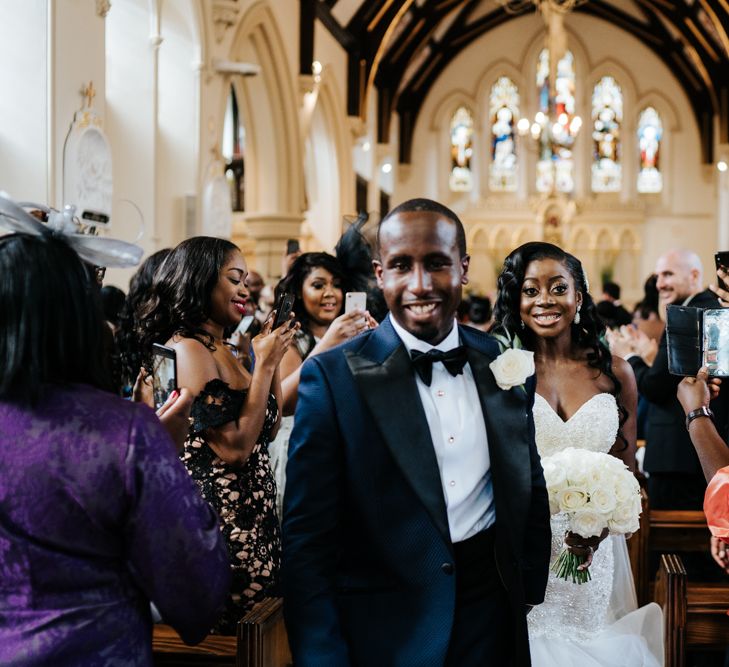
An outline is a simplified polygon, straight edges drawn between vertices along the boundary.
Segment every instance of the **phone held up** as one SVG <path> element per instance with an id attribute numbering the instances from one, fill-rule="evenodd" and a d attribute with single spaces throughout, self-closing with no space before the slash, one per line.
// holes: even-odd
<path id="1" fill-rule="evenodd" d="M 175 350 L 169 347 L 158 344 L 153 344 L 153 398 L 156 411 L 165 403 L 172 392 L 177 389 L 176 354 Z"/>
<path id="2" fill-rule="evenodd" d="M 347 292 L 345 296 L 345 314 L 355 310 L 359 310 L 363 311 L 366 310 L 366 292 Z"/>
<path id="3" fill-rule="evenodd" d="M 729 272 L 729 251 L 723 251 L 715 253 L 715 264 L 717 270 L 721 268 L 726 272 Z M 717 275 L 718 285 L 719 288 L 725 290 L 729 290 L 729 286 L 720 278 L 719 279 Z"/>
<path id="4" fill-rule="evenodd" d="M 300 250 L 300 245 L 298 239 L 288 239 L 286 247 L 286 255 L 290 255 L 295 253 Z"/>
<path id="5" fill-rule="evenodd" d="M 294 300 L 293 294 L 287 293 L 281 294 L 281 296 L 276 307 L 276 317 L 273 325 L 273 329 L 276 329 L 288 321 L 293 306 Z"/>

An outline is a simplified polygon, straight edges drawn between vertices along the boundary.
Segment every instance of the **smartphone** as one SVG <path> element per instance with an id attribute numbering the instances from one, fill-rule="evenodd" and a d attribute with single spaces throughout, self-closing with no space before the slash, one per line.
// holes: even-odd
<path id="1" fill-rule="evenodd" d="M 729 251 L 724 251 L 715 253 L 715 264 L 717 271 L 720 267 L 726 271 L 729 271 Z M 724 290 L 729 290 L 729 286 L 720 278 L 717 275 L 718 287 Z"/>
<path id="2" fill-rule="evenodd" d="M 232 335 L 235 335 L 236 333 L 243 334 L 247 332 L 255 318 L 254 315 L 245 315 L 241 320 L 239 324 L 234 331 Z"/>
<path id="3" fill-rule="evenodd" d="M 166 401 L 171 393 L 177 388 L 176 357 L 176 353 L 174 349 L 160 344 L 153 344 L 153 397 L 155 409 L 159 409 Z"/>
<path id="4" fill-rule="evenodd" d="M 294 299 L 293 294 L 287 293 L 282 294 L 276 307 L 276 318 L 274 322 L 273 329 L 277 328 L 289 320 L 289 316 L 292 310 Z"/>
<path id="5" fill-rule="evenodd" d="M 364 311 L 366 308 L 366 292 L 347 292 L 345 298 L 345 314 L 357 309 Z"/>
<path id="6" fill-rule="evenodd" d="M 286 255 L 290 255 L 295 253 L 300 250 L 300 245 L 298 239 L 288 239 L 286 247 Z"/>

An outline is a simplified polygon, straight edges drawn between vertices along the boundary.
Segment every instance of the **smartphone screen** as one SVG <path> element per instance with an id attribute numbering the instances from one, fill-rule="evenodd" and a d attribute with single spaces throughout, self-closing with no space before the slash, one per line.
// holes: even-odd
<path id="1" fill-rule="evenodd" d="M 159 409 L 166 401 L 169 396 L 177 387 L 176 364 L 176 353 L 174 349 L 158 344 L 153 344 L 153 397 L 155 409 Z"/>
<path id="2" fill-rule="evenodd" d="M 729 251 L 724 251 L 715 253 L 715 264 L 717 269 L 721 268 L 725 270 L 725 271 L 729 271 Z M 717 276 L 718 287 L 727 291 L 729 288 L 723 280 Z"/>
<path id="3" fill-rule="evenodd" d="M 345 314 L 357 309 L 364 311 L 366 308 L 366 292 L 347 292 L 345 298 Z"/>
<path id="4" fill-rule="evenodd" d="M 290 313 L 291 313 L 294 301 L 294 295 L 285 292 L 280 298 L 276 308 L 277 313 L 273 328 L 274 330 L 289 320 Z"/>

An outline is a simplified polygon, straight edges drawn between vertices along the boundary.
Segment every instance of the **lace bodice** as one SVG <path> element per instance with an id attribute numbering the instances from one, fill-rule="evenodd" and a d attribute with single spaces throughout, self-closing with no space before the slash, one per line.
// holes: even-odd
<path id="1" fill-rule="evenodd" d="M 570 419 L 564 421 L 541 395 L 536 394 L 534 408 L 536 444 L 541 457 L 549 456 L 570 447 L 605 453 L 609 452 L 615 442 L 619 425 L 619 414 L 615 397 L 608 393 L 601 393 L 593 396 L 584 403 Z"/>
<path id="2" fill-rule="evenodd" d="M 595 554 L 591 568 L 592 580 L 580 586 L 557 578 L 550 572 L 545 603 L 535 608 L 528 618 L 530 636 L 566 637 L 577 641 L 586 639 L 604 627 L 609 620 L 607 611 L 613 584 L 613 550 L 611 542 L 614 538 L 608 537 Z M 565 421 L 558 415 L 544 398 L 536 394 L 533 411 L 534 415 L 537 447 L 542 458 L 549 456 L 569 447 L 607 453 L 614 444 L 619 424 L 618 408 L 614 396 L 607 393 L 600 393 L 587 400 L 571 418 Z M 568 528 L 567 518 L 560 513 L 551 518 L 552 538 L 552 564 L 563 548 L 563 537 Z"/>

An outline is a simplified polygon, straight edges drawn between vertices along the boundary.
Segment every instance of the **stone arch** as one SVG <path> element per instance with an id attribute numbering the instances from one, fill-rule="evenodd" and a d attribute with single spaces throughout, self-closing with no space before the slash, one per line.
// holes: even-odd
<path id="1" fill-rule="evenodd" d="M 638 273 L 642 246 L 640 239 L 633 229 L 629 228 L 620 231 L 617 247 L 617 252 L 614 269 L 614 280 L 620 284 L 626 293 L 636 292 L 639 290 L 641 278 Z"/>
<path id="2" fill-rule="evenodd" d="M 320 247 L 331 250 L 341 234 L 343 215 L 354 212 L 354 180 L 348 177 L 352 172 L 352 150 L 349 131 L 344 122 L 346 115 L 335 79 L 329 67 L 324 67 L 316 94 L 316 102 L 312 110 L 308 133 L 305 142 L 305 157 L 307 165 L 305 179 L 307 206 L 306 220 Z"/>
<path id="3" fill-rule="evenodd" d="M 251 6 L 240 20 L 229 51 L 231 60 L 254 62 L 261 67 L 260 75 L 250 77 L 236 77 L 235 88 L 247 132 L 247 161 L 252 167 L 246 175 L 246 193 L 251 192 L 250 209 L 253 216 L 260 213 L 299 216 L 304 204 L 302 165 L 303 161 L 297 102 L 291 79 L 283 40 L 272 10 L 267 2 L 261 1 Z M 222 127 L 227 91 L 227 85 L 219 101 L 219 127 Z"/>

